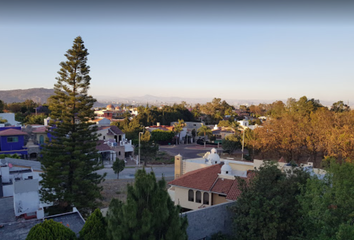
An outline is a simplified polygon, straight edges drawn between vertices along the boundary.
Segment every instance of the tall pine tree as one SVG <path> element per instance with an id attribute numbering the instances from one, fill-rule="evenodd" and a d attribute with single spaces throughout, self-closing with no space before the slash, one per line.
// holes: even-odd
<path id="1" fill-rule="evenodd" d="M 166 183 L 164 179 L 157 182 L 153 172 L 147 174 L 144 169 L 136 171 L 135 182 L 134 186 L 128 186 L 127 201 L 124 205 L 120 200 L 112 199 L 107 216 L 108 226 L 108 239 L 113 240 L 138 240 L 142 239 L 157 240 L 182 240 L 187 239 L 186 229 L 188 224 L 186 218 L 180 217 L 180 208 L 175 206 L 166 190 Z"/>
<path id="2" fill-rule="evenodd" d="M 99 162 L 96 147 L 98 136 L 96 132 L 98 127 L 92 126 L 88 121 L 94 117 L 93 105 L 96 100 L 88 94 L 91 79 L 89 75 L 90 68 L 86 65 L 88 53 L 80 36 L 74 39 L 73 47 L 66 52 L 65 56 L 68 60 L 60 63 L 61 68 L 58 72 L 57 82 L 54 87 L 54 95 L 49 98 L 49 109 L 51 110 L 50 133 L 52 137 L 45 145 L 42 151 L 42 158 L 41 162 L 43 171 L 42 189 L 40 191 L 43 200 L 47 202 L 53 202 L 65 210 L 69 209 L 74 205 L 82 211 L 86 211 L 95 209 L 97 205 L 97 199 L 101 198 L 99 183 L 103 180 L 103 176 L 98 175 L 95 171 L 101 168 Z"/>

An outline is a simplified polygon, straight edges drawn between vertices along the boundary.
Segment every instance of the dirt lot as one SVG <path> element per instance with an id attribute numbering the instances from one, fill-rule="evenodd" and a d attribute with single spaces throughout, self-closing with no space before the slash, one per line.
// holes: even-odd
<path id="1" fill-rule="evenodd" d="M 134 184 L 134 179 L 109 179 L 99 185 L 103 186 L 103 190 L 101 193 L 104 198 L 101 202 L 102 204 L 101 208 L 105 208 L 108 207 L 110 202 L 112 198 L 116 198 L 119 199 L 124 202 L 126 201 L 127 191 L 127 185 L 130 184 Z M 173 180 L 173 178 L 165 178 L 166 182 Z"/>

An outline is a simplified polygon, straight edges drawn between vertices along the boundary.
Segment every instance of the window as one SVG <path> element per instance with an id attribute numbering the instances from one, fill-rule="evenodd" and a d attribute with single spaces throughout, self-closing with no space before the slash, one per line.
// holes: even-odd
<path id="1" fill-rule="evenodd" d="M 194 202 L 194 191 L 190 189 L 188 192 L 188 201 Z"/>
<path id="2" fill-rule="evenodd" d="M 196 201 L 197 203 L 201 203 L 201 193 L 202 192 L 198 191 L 196 193 Z"/>
<path id="3" fill-rule="evenodd" d="M 118 153 L 119 157 L 121 154 L 120 150 Z"/>
<path id="4" fill-rule="evenodd" d="M 7 137 L 7 142 L 10 143 L 18 142 L 18 137 L 10 136 L 12 137 Z"/>
<path id="5" fill-rule="evenodd" d="M 40 135 L 39 140 L 39 144 L 44 144 L 44 136 L 42 135 Z"/>
<path id="6" fill-rule="evenodd" d="M 203 204 L 209 205 L 209 193 L 205 192 L 203 195 Z"/>

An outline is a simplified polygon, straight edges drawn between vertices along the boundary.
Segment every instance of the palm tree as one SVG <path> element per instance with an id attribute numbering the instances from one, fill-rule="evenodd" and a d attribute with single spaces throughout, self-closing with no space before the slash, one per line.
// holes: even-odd
<path id="1" fill-rule="evenodd" d="M 186 124 L 185 123 L 183 119 L 182 120 L 178 119 L 178 123 L 174 123 L 174 131 L 177 136 L 178 134 L 178 145 L 180 142 L 180 132 L 182 131 Z"/>
<path id="2" fill-rule="evenodd" d="M 198 136 L 204 136 L 204 147 L 206 147 L 206 136 L 210 137 L 211 135 L 212 137 L 212 132 L 210 128 L 205 125 L 203 125 L 198 129 L 197 134 L 198 132 Z"/>

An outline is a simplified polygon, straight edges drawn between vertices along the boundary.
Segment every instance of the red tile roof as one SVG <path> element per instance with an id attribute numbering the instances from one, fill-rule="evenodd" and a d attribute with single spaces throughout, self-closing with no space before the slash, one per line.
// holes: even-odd
<path id="1" fill-rule="evenodd" d="M 9 136 L 24 135 L 28 135 L 27 133 L 20 131 L 22 130 L 12 129 L 5 129 L 7 130 L 0 131 L 0 136 Z"/>
<path id="2" fill-rule="evenodd" d="M 36 133 L 45 133 L 47 131 L 47 127 L 38 127 L 40 128 L 36 128 L 31 132 Z"/>
<path id="3" fill-rule="evenodd" d="M 278 161 L 278 162 L 285 163 L 286 163 L 286 161 L 282 156 Z"/>
<path id="4" fill-rule="evenodd" d="M 221 167 L 224 163 L 221 163 L 189 172 L 174 180 L 167 184 L 178 186 L 212 192 L 226 195 L 226 199 L 234 201 L 240 196 L 241 192 L 238 185 L 238 178 L 232 179 L 225 179 L 219 178 L 218 174 L 221 172 Z M 247 178 L 241 178 L 248 181 L 255 176 L 254 171 L 247 171 Z"/>
<path id="5" fill-rule="evenodd" d="M 180 186 L 190 188 L 197 189 L 205 191 L 210 191 L 211 189 L 218 177 L 218 173 L 220 173 L 221 165 L 219 164 L 215 164 L 217 165 L 213 165 L 203 168 L 199 169 L 189 172 L 174 180 L 168 183 L 172 185 Z"/>
<path id="6" fill-rule="evenodd" d="M 216 182 L 211 191 L 214 192 L 218 193 L 225 194 L 225 195 L 229 193 L 230 189 L 232 186 L 235 180 L 228 179 L 224 179 L 219 178 Z"/>

